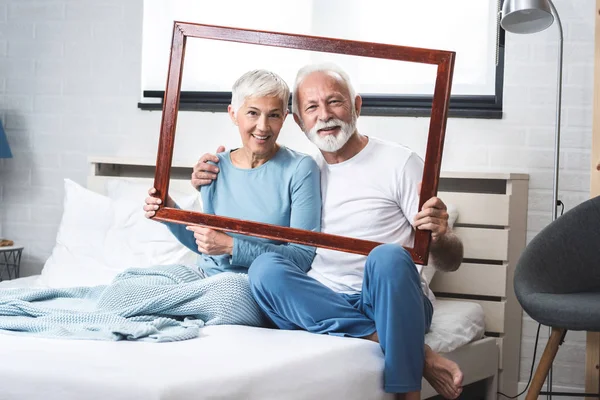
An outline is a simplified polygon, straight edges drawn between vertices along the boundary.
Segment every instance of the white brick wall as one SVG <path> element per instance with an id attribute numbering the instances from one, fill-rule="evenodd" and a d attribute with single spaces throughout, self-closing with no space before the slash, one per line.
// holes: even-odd
<path id="1" fill-rule="evenodd" d="M 22 270 L 24 274 L 38 273 L 52 249 L 62 207 L 62 179 L 67 177 L 84 184 L 87 170 L 86 158 L 91 155 L 155 157 L 160 113 L 139 111 L 136 107 L 140 92 L 142 0 L 0 0 L 0 110 L 14 155 L 13 159 L 0 161 L 0 233 L 26 246 Z M 448 170 L 485 170 L 527 172 L 531 176 L 528 225 L 529 240 L 550 221 L 553 153 L 557 31 L 555 25 L 547 31 L 533 35 L 507 35 L 505 78 L 505 118 L 501 120 L 450 119 L 448 125 L 443 167 Z M 555 0 L 565 28 L 565 47 L 561 182 L 561 197 L 568 209 L 588 198 L 592 112 L 594 0 Z M 220 144 L 231 146 L 238 143 L 237 134 L 224 113 L 182 113 L 179 118 L 175 158 L 190 160 Z M 358 121 L 362 132 L 401 141 L 423 154 L 428 119 L 363 117 Z M 555 386 L 583 388 L 584 335 L 570 333 L 555 366 Z M 528 374 L 536 325 L 526 316 L 524 320 L 521 379 L 525 380 Z M 295 128 L 290 118 L 280 140 L 300 150 L 312 152 L 313 148 Z"/>

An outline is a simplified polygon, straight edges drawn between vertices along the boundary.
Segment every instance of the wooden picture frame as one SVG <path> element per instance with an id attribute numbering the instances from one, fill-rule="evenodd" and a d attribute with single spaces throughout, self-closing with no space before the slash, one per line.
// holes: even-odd
<path id="1" fill-rule="evenodd" d="M 263 31 L 181 22 L 175 21 L 168 74 L 163 106 L 163 110 L 154 184 L 159 197 L 165 205 L 168 192 L 183 69 L 186 40 L 190 37 L 286 48 L 324 52 L 437 65 L 437 71 L 421 189 L 419 203 L 419 210 L 425 201 L 437 194 L 455 58 L 454 52 L 366 42 L 293 34 Z M 212 215 L 161 206 L 157 211 L 154 220 L 205 226 L 224 231 L 302 244 L 365 255 L 380 243 L 353 238 Z M 429 231 L 417 230 L 415 237 L 414 247 L 407 248 L 416 264 L 427 264 L 431 235 Z"/>

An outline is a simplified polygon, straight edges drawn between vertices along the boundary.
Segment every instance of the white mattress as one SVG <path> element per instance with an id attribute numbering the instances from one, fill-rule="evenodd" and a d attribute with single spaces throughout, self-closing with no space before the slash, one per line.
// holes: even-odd
<path id="1" fill-rule="evenodd" d="M 0 398 L 4 400 L 19 399 L 103 399 L 170 399 L 174 400 L 227 399 L 393 399 L 381 390 L 383 358 L 379 345 L 365 340 L 311 334 L 298 331 L 283 331 L 237 326 L 214 326 L 203 328 L 199 338 L 175 343 L 104 342 L 43 339 L 12 335 L 0 334 L 0 375 L 1 379 Z M 445 346 L 449 348 L 470 341 L 483 334 L 483 313 L 480 306 L 474 303 L 437 301 L 432 327 L 436 330 L 427 336 L 427 341 L 435 350 Z M 36 285 L 36 277 L 0 283 L 0 288 Z M 454 340 L 448 340 L 446 335 L 455 335 Z M 468 338 L 469 332 L 477 335 Z M 473 322 L 480 317 L 479 324 Z"/>

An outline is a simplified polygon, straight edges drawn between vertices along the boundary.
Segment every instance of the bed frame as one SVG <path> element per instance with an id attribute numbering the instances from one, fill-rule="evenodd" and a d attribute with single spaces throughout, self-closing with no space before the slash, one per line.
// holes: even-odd
<path id="1" fill-rule="evenodd" d="M 476 302 L 480 304 L 485 312 L 486 336 L 482 339 L 460 348 L 446 355 L 461 366 L 465 376 L 464 384 L 468 385 L 476 382 L 485 382 L 485 399 L 496 399 L 498 391 L 511 395 L 516 395 L 519 375 L 522 311 L 515 297 L 512 282 L 516 262 L 525 246 L 526 233 L 528 186 L 528 176 L 524 174 L 502 173 L 442 172 L 439 187 L 439 196 L 448 204 L 453 204 L 458 210 L 458 218 L 455 224 L 455 232 L 462 238 L 465 249 L 465 259 L 458 271 L 450 273 L 436 272 L 431 285 L 437 297 Z M 152 185 L 155 169 L 154 160 L 115 158 L 91 158 L 88 188 L 100 193 L 104 192 L 106 180 L 118 177 Z M 193 161 L 174 161 L 171 168 L 170 190 L 186 193 L 194 191 L 189 182 Z M 422 399 L 437 395 L 424 380 Z"/>

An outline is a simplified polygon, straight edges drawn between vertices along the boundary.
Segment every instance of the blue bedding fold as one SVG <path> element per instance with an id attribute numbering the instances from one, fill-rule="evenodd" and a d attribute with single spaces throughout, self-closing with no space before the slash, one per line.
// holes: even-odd
<path id="1" fill-rule="evenodd" d="M 0 290 L 0 331 L 6 333 L 24 334 L 40 337 L 74 339 L 109 340 L 130 340 L 164 342 L 185 340 L 197 337 L 203 325 L 235 324 L 239 325 L 264 326 L 263 314 L 251 295 L 246 274 L 226 273 L 205 277 L 203 271 L 194 266 L 172 265 L 140 269 L 129 269 L 118 275 L 110 285 L 59 289 L 10 289 Z"/>

